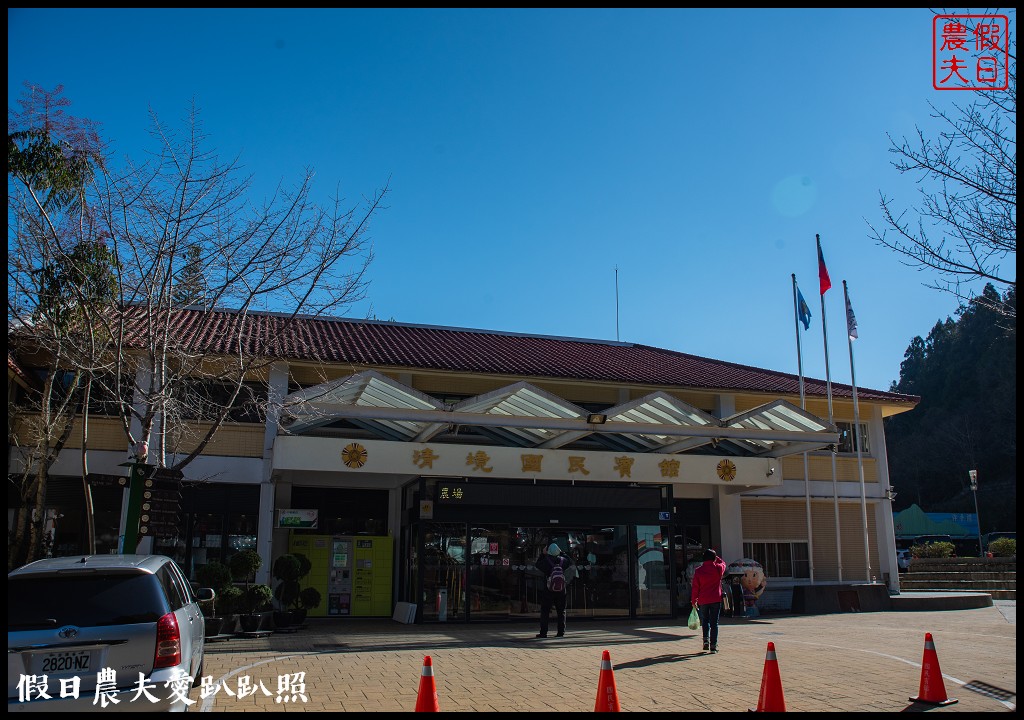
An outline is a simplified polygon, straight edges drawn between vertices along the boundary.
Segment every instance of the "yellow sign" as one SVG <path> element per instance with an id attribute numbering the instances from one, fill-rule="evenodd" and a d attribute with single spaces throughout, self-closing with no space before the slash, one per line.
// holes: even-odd
<path id="1" fill-rule="evenodd" d="M 358 443 L 351 443 L 343 449 L 341 455 L 343 463 L 348 467 L 354 469 L 362 467 L 366 463 L 368 456 L 366 448 Z"/>
<path id="2" fill-rule="evenodd" d="M 719 462 L 717 466 L 717 474 L 720 479 L 727 482 L 735 479 L 737 471 L 736 465 L 731 460 L 726 459 Z"/>

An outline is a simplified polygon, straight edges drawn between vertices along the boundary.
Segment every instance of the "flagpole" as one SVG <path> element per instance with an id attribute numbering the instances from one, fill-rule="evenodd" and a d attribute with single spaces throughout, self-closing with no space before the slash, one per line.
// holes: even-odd
<path id="1" fill-rule="evenodd" d="M 837 561 L 838 582 L 842 584 L 842 557 L 841 540 L 836 461 L 836 450 L 832 450 L 831 455 L 831 462 L 834 508 Z M 829 423 L 834 426 L 833 401 L 830 374 L 827 336 L 827 327 L 824 294 L 831 286 L 830 280 L 828 287 L 821 286 L 820 298 L 822 314 L 823 335 L 824 345 Z M 819 278 L 822 279 L 822 271 L 825 270 L 825 279 L 827 277 L 820 245 L 820 235 L 816 234 L 819 263 Z"/>
<path id="2" fill-rule="evenodd" d="M 851 374 L 851 382 L 854 411 L 854 437 L 856 444 L 856 448 L 859 476 L 861 500 L 862 520 L 864 530 L 865 582 L 873 582 L 869 549 L 869 537 L 867 515 L 865 480 L 862 458 L 861 447 L 862 439 L 860 434 L 859 411 L 857 389 L 854 366 L 853 340 L 857 332 L 856 324 L 848 294 L 847 284 L 844 279 L 843 284 L 845 305 L 847 313 L 847 324 Z"/>
<path id="3" fill-rule="evenodd" d="M 813 540 L 809 484 L 808 453 L 804 451 L 803 455 L 805 490 L 805 508 L 808 544 L 809 576 L 810 583 L 814 584 L 814 565 Z M 800 314 L 797 283 L 794 272 L 792 276 L 795 316 L 795 325 L 798 362 L 799 386 L 801 409 L 806 410 L 806 404 L 804 382 L 802 367 L 802 353 L 800 335 Z"/>

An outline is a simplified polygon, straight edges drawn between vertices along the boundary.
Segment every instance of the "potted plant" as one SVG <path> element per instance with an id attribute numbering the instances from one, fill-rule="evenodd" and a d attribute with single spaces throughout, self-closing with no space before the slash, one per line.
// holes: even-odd
<path id="1" fill-rule="evenodd" d="M 208 616 L 204 612 L 205 637 L 211 637 L 224 633 L 225 618 L 217 614 L 217 605 L 226 588 L 231 585 L 231 572 L 227 566 L 217 561 L 213 561 L 196 569 L 196 576 L 201 586 L 210 588 L 214 590 L 214 597 L 210 602 L 210 612 Z M 224 612 L 224 606 L 222 602 L 220 611 Z"/>
<path id="2" fill-rule="evenodd" d="M 305 620 L 307 611 L 319 607 L 321 603 L 322 599 L 320 592 L 315 587 L 306 587 L 300 591 L 299 598 L 299 609 L 292 611 L 297 613 L 300 618 L 296 624 L 300 624 Z"/>
<path id="3" fill-rule="evenodd" d="M 258 629 L 260 622 L 257 607 L 261 594 L 251 592 L 256 573 L 262 567 L 262 558 L 256 550 L 246 549 L 231 556 L 229 560 L 229 568 L 234 579 L 245 582 L 245 588 L 241 597 L 242 609 L 241 607 L 240 623 L 244 632 L 251 632 Z"/>
<path id="4" fill-rule="evenodd" d="M 275 627 L 286 627 L 292 624 L 290 612 L 290 608 L 297 600 L 297 595 L 299 588 L 298 580 L 301 569 L 301 564 L 297 554 L 286 554 L 278 557 L 274 562 L 272 569 L 273 578 L 278 581 L 274 591 L 274 596 L 277 602 L 277 609 L 274 614 Z"/>
<path id="5" fill-rule="evenodd" d="M 239 621 L 239 614 L 242 604 L 242 597 L 243 593 L 242 589 L 233 584 L 229 584 L 219 593 L 218 604 L 224 623 L 222 627 L 221 632 L 225 634 L 235 634 Z"/>
<path id="6" fill-rule="evenodd" d="M 273 596 L 270 586 L 263 584 L 254 584 L 245 593 L 250 614 L 241 616 L 241 620 L 243 624 L 243 631 L 251 632 L 265 628 L 267 624 Z"/>
<path id="7" fill-rule="evenodd" d="M 288 613 L 289 619 L 281 621 L 291 625 L 301 625 L 305 618 L 305 612 L 308 608 L 303 605 L 301 582 L 310 572 L 312 565 L 306 556 L 300 553 L 279 556 L 273 566 L 273 576 L 278 582 L 273 594 L 278 602 L 279 611 Z M 319 596 L 315 604 L 319 606 Z"/>

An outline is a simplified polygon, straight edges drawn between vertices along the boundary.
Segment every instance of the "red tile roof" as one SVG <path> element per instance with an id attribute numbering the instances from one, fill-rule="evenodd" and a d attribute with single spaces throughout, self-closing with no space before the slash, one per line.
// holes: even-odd
<path id="1" fill-rule="evenodd" d="M 31 385 L 35 385 L 34 381 L 18 363 L 9 350 L 8 355 L 8 367 L 10 372 L 22 380 L 26 384 Z"/>
<path id="2" fill-rule="evenodd" d="M 290 322 L 284 314 L 252 313 L 245 316 L 232 311 L 176 310 L 170 329 L 180 343 L 190 343 L 193 351 L 211 354 L 232 353 L 239 334 L 240 323 L 245 322 L 241 339 L 247 352 L 289 359 L 314 359 L 326 362 L 392 368 L 417 368 L 511 376 L 515 378 L 548 378 L 728 391 L 799 395 L 798 376 L 637 344 L 376 321 L 298 316 Z M 858 387 L 858 399 L 913 404 L 920 402 L 919 397 Z M 807 396 L 826 396 L 826 381 L 804 378 Z M 852 397 L 851 386 L 832 383 L 833 397 Z"/>

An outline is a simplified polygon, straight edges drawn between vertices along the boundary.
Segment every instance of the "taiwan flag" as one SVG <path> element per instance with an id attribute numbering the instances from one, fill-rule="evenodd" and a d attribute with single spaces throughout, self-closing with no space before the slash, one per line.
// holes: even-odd
<path id="1" fill-rule="evenodd" d="M 824 295 L 826 291 L 830 289 L 832 285 L 830 279 L 823 257 L 823 255 L 820 243 L 820 237 L 816 234 L 818 261 L 818 265 L 820 289 L 820 294 Z"/>

